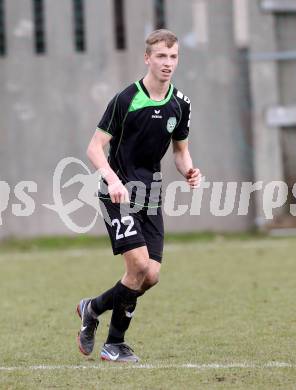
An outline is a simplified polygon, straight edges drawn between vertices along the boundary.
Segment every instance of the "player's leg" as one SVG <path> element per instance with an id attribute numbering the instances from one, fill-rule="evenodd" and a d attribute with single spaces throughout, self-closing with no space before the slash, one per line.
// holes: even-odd
<path id="1" fill-rule="evenodd" d="M 104 313 L 105 311 L 113 309 L 113 298 L 114 292 L 120 281 L 111 288 L 95 298 L 91 299 L 90 306 L 93 312 L 97 317 Z M 148 270 L 144 280 L 139 290 L 143 294 L 149 289 L 158 283 L 159 279 L 159 276 L 161 265 L 158 261 L 151 259 L 150 258 Z"/>
<path id="2" fill-rule="evenodd" d="M 122 281 L 118 281 L 114 286 L 95 298 L 91 298 L 90 305 L 91 312 L 94 316 L 96 318 L 108 310 L 113 310 L 113 296 L 117 286 Z M 144 280 L 140 288 L 139 289 L 142 296 L 148 289 L 149 289 L 158 283 L 159 279 L 159 276 L 161 265 L 158 261 L 151 259 L 150 258 L 148 270 Z"/>
<path id="3" fill-rule="evenodd" d="M 86 310 L 84 315 L 84 319 L 82 329 L 88 329 L 85 328 L 87 320 L 90 325 L 90 337 L 84 337 L 83 341 L 79 343 L 80 350 L 85 354 L 93 349 L 95 331 L 98 324 L 97 315 L 102 314 L 105 310 L 109 310 L 113 309 L 115 290 L 117 295 L 122 289 L 126 290 L 122 284 L 129 288 L 131 287 L 139 293 L 135 294 L 137 298 L 145 293 L 149 289 L 158 283 L 161 263 L 155 260 L 149 259 L 148 264 L 148 270 L 146 270 L 146 264 L 141 264 L 135 254 L 139 250 L 133 250 L 125 253 L 126 271 L 121 281 L 120 281 L 113 287 L 98 297 L 86 302 L 89 306 L 85 305 Z M 106 342 L 124 343 L 124 338 L 112 340 L 112 334 L 114 334 L 115 330 L 114 328 L 110 328 L 111 337 Z M 132 315 L 129 317 L 124 316 L 123 327 L 124 333 L 125 333 L 130 323 Z M 125 350 L 124 358 L 131 358 L 129 350 Z M 136 301 L 134 301 L 130 308 L 134 313 Z M 139 248 L 143 252 L 147 251 L 146 247 Z M 78 337 L 79 342 L 84 333 L 80 331 L 80 338 Z M 93 304 L 95 304 L 96 311 L 92 311 Z M 89 348 L 84 346 L 85 343 L 90 344 Z M 148 255 L 146 253 L 143 258 Z M 91 328 L 94 330 L 92 334 Z"/>
<path id="4" fill-rule="evenodd" d="M 115 291 L 113 297 L 113 310 L 108 338 L 107 339 L 107 343 L 116 343 L 123 342 L 125 333 L 129 326 L 136 306 L 138 296 L 141 292 L 140 290 L 149 268 L 149 257 L 146 245 L 126 252 L 123 254 L 125 265 L 125 273 L 122 278 L 121 281 Z"/>
<path id="5" fill-rule="evenodd" d="M 149 255 L 146 246 L 141 247 L 127 251 L 123 254 L 125 263 L 125 273 L 121 281 L 114 292 L 113 299 L 113 309 L 108 337 L 103 347 L 101 354 L 102 359 L 106 360 L 121 361 L 138 361 L 139 359 L 133 352 L 124 342 L 125 333 L 129 326 L 136 307 L 138 296 L 142 294 L 140 290 L 149 269 Z"/>
<path id="6" fill-rule="evenodd" d="M 118 204 L 114 204 L 110 201 L 104 201 L 102 209 L 108 233 L 111 241 L 113 252 L 116 255 L 131 250 L 135 248 L 144 247 L 145 243 L 144 239 L 141 233 L 141 229 L 140 222 L 136 215 L 130 215 Z M 98 318 L 104 311 L 113 309 L 114 301 L 114 293 L 118 294 L 118 291 L 123 288 L 120 280 L 111 288 L 96 298 L 91 299 L 83 299 L 78 306 L 77 311 L 81 318 L 81 327 L 77 338 L 80 351 L 85 354 L 89 354 L 92 352 L 95 340 L 95 335 L 98 322 Z"/>

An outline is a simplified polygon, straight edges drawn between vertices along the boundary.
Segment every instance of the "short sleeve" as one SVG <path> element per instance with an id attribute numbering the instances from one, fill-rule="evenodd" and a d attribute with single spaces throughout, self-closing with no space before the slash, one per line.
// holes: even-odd
<path id="1" fill-rule="evenodd" d="M 116 95 L 109 103 L 100 121 L 97 126 L 97 129 L 105 132 L 113 136 L 115 135 L 119 128 L 121 123 L 120 111 L 118 95 Z"/>
<path id="2" fill-rule="evenodd" d="M 182 111 L 182 115 L 180 121 L 177 126 L 173 132 L 172 137 L 173 140 L 180 141 L 187 139 L 189 134 L 190 121 L 191 113 L 191 103 L 189 102 L 184 102 L 183 104 Z"/>

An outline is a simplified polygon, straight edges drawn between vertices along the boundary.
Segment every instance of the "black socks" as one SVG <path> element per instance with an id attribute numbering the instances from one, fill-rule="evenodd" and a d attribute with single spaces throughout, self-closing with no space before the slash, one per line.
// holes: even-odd
<path id="1" fill-rule="evenodd" d="M 129 326 L 131 320 L 135 309 L 136 308 L 137 298 L 140 294 L 137 290 L 133 290 L 127 287 L 120 282 L 119 282 L 114 286 L 113 295 L 113 311 L 110 324 L 109 333 L 106 343 L 119 343 L 124 341 L 124 335 Z"/>
<path id="2" fill-rule="evenodd" d="M 129 288 L 122 284 L 120 280 L 114 286 L 97 297 L 92 299 L 90 303 L 90 308 L 94 316 L 99 316 L 107 310 L 113 310 L 109 331 L 109 334 L 106 343 L 118 343 L 124 341 L 124 335 L 129 326 L 132 316 L 136 306 L 137 298 L 145 293 L 141 292 Z"/>
<path id="3" fill-rule="evenodd" d="M 94 313 L 98 316 L 104 313 L 105 311 L 114 309 L 113 308 L 113 295 L 117 285 L 122 283 L 121 282 L 120 280 L 117 284 L 99 296 L 92 299 L 91 302 L 91 308 Z M 137 297 L 141 296 L 145 293 L 143 292 L 139 292 L 138 290 L 138 294 Z"/>
<path id="4" fill-rule="evenodd" d="M 121 282 L 119 281 L 116 285 L 99 296 L 91 300 L 91 307 L 94 312 L 99 316 L 107 310 L 112 310 L 113 308 L 113 295 L 117 285 L 117 284 Z"/>

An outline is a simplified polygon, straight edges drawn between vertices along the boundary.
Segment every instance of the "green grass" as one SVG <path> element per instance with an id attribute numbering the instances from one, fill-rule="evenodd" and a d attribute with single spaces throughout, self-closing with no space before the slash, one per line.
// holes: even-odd
<path id="1" fill-rule="evenodd" d="M 107 334 L 110 312 L 102 316 L 97 336 L 96 352 L 87 359 L 78 352 L 75 338 L 80 325 L 75 312 L 75 307 L 80 298 L 95 295 L 106 289 L 118 280 L 123 270 L 121 257 L 113 257 L 106 241 L 96 242 L 90 237 L 78 243 L 64 241 L 58 245 L 58 239 L 44 239 L 43 243 L 10 244 L 0 248 L 0 330 L 0 366 L 21 368 L 16 371 L 0 371 L 0 389 L 150 389 L 280 389 L 294 389 L 296 381 L 296 322 L 295 308 L 296 242 L 292 239 L 273 239 L 261 237 L 245 236 L 226 237 L 210 236 L 194 236 L 186 242 L 173 235 L 167 242 L 160 284 L 140 298 L 134 319 L 127 335 L 127 340 L 142 359 L 141 364 L 151 364 L 154 368 L 130 369 L 128 365 L 101 363 L 98 358 L 98 352 Z M 181 367 L 185 363 L 212 364 L 247 363 L 249 368 L 212 368 L 198 369 Z M 86 369 L 62 368 L 51 370 L 28 370 L 29 365 L 64 366 L 86 366 Z M 270 368 L 263 366 L 272 361 L 290 363 L 293 367 Z"/>
<path id="2" fill-rule="evenodd" d="M 109 238 L 106 236 L 95 237 L 97 236 L 82 235 L 76 235 L 72 237 L 66 236 L 59 236 L 39 237 L 31 239 L 19 239 L 11 238 L 0 241 L 0 253 L 9 252 L 17 252 L 21 251 L 23 252 L 45 250 L 56 250 L 82 248 L 100 248 L 109 246 Z M 257 239 L 265 237 L 263 233 L 256 232 L 219 234 L 211 232 L 202 232 L 198 233 L 194 232 L 188 232 L 175 234 L 171 233 L 165 236 L 166 243 L 183 243 L 201 241 L 228 240 L 249 240 L 250 238 Z"/>

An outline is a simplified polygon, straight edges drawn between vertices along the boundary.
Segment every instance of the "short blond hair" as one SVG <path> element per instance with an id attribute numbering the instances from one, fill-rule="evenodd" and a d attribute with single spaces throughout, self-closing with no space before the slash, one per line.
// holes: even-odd
<path id="1" fill-rule="evenodd" d="M 150 33 L 147 38 L 145 42 L 146 44 L 146 54 L 150 54 L 152 49 L 152 45 L 153 45 L 160 42 L 165 42 L 167 47 L 170 48 L 176 43 L 178 43 L 178 39 L 176 35 L 172 32 L 170 30 L 164 29 L 159 29 Z"/>

